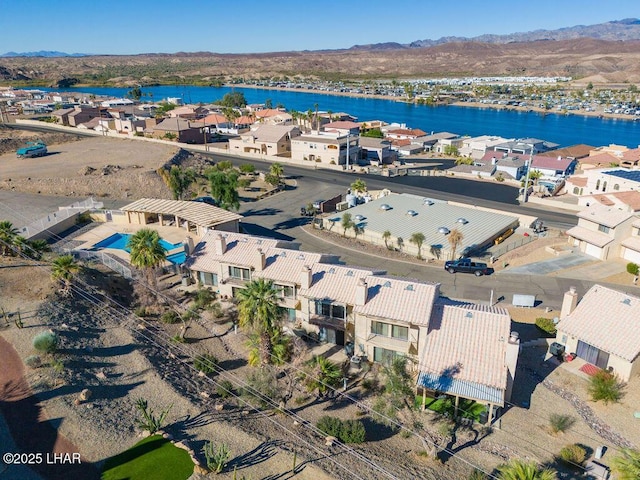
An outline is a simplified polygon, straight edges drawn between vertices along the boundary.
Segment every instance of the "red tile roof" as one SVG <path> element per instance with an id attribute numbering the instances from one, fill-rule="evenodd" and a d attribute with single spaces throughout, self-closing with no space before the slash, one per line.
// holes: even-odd
<path id="1" fill-rule="evenodd" d="M 573 160 L 566 158 L 557 158 L 547 157 L 539 155 L 534 155 L 532 162 L 532 168 L 537 169 L 555 170 L 559 170 L 563 171 L 567 170 L 573 161 Z"/>

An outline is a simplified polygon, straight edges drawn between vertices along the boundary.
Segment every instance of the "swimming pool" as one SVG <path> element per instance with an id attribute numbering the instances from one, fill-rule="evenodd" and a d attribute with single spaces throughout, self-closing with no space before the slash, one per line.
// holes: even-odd
<path id="1" fill-rule="evenodd" d="M 131 234 L 115 233 L 109 237 L 95 244 L 93 249 L 107 248 L 123 250 L 129 252 L 131 250 L 127 247 Z M 185 252 L 180 252 L 167 256 L 167 260 L 175 264 L 179 264 L 183 263 L 186 257 Z M 168 251 L 183 247 L 183 243 L 172 244 L 163 239 L 160 239 L 161 246 L 167 251 Z"/>

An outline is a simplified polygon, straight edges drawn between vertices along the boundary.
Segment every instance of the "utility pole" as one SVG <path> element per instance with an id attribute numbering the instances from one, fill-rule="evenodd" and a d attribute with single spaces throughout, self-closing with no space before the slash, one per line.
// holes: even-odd
<path id="1" fill-rule="evenodd" d="M 523 203 L 527 203 L 528 202 L 529 180 L 530 176 L 530 172 L 532 164 L 533 157 L 534 145 L 532 144 L 528 144 L 526 145 L 531 147 L 529 159 L 528 163 L 524 188 Z"/>
<path id="2" fill-rule="evenodd" d="M 347 135 L 347 139 L 346 158 L 346 169 L 348 172 L 349 168 L 349 160 L 350 136 L 350 132 L 348 132 Z"/>

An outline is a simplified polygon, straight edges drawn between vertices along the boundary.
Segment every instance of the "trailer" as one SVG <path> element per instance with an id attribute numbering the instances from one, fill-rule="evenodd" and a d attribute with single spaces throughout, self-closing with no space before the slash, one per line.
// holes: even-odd
<path id="1" fill-rule="evenodd" d="M 47 148 L 45 144 L 41 142 L 27 142 L 27 146 L 23 148 L 18 149 L 16 153 L 18 158 L 30 158 L 43 156 L 47 154 Z"/>

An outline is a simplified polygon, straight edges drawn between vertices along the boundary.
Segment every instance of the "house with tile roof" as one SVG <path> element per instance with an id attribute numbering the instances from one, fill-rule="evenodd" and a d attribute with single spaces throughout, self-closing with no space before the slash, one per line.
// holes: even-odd
<path id="1" fill-rule="evenodd" d="M 156 138 L 166 138 L 171 137 L 182 143 L 197 144 L 201 144 L 205 142 L 205 135 L 209 136 L 207 132 L 203 132 L 202 122 L 192 121 L 176 116 L 178 117 L 167 118 L 151 127 L 151 135 Z M 207 138 L 206 141 L 209 142 L 211 138 Z M 149 130 L 148 126 L 145 132 Z"/>
<path id="2" fill-rule="evenodd" d="M 612 371 L 623 381 L 627 382 L 634 379 L 640 372 L 640 323 L 638 313 L 640 309 L 640 298 L 633 295 L 596 284 L 590 288 L 579 302 L 575 287 L 565 294 L 560 320 L 557 326 L 556 341 L 565 346 L 565 353 L 575 353 L 581 359 L 602 369 Z"/>
<path id="3" fill-rule="evenodd" d="M 621 243 L 621 256 L 623 259 L 640 265 L 640 215 L 633 222 L 631 226 L 631 235 L 623 240 Z"/>
<path id="4" fill-rule="evenodd" d="M 336 132 L 342 135 L 359 135 L 360 133 L 361 124 L 356 122 L 348 121 L 333 121 L 324 125 L 323 126 L 323 130 L 327 132 Z"/>
<path id="5" fill-rule="evenodd" d="M 503 152 L 489 151 L 480 159 L 473 162 L 476 165 L 495 165 L 495 172 L 501 172 L 516 180 L 520 180 L 526 173 L 526 165 L 528 161 L 526 156 L 515 154 L 508 154 Z"/>
<path id="6" fill-rule="evenodd" d="M 577 161 L 574 159 L 563 157 L 548 157 L 540 155 L 534 155 L 531 161 L 531 171 L 539 171 L 544 177 L 567 177 L 574 173 Z"/>
<path id="7" fill-rule="evenodd" d="M 254 129 L 241 134 L 238 138 L 233 138 L 229 139 L 229 152 L 255 153 L 274 156 L 281 155 L 288 155 L 292 148 L 292 139 L 299 137 L 301 133 L 299 127 L 291 125 L 260 125 Z"/>
<path id="8" fill-rule="evenodd" d="M 609 206 L 600 204 L 591 206 L 577 213 L 578 219 L 578 225 L 566 231 L 569 243 L 576 247 L 581 252 L 601 260 L 620 257 L 621 242 L 632 235 L 632 225 L 638 218 L 635 213 Z"/>
<path id="9" fill-rule="evenodd" d="M 617 192 L 613 192 L 579 196 L 578 205 L 586 207 L 592 205 L 601 205 L 615 208 L 619 210 L 627 211 L 633 213 L 640 213 L 640 191 L 635 191 Z"/>
<path id="10" fill-rule="evenodd" d="M 359 136 L 328 132 L 312 132 L 292 139 L 291 144 L 291 158 L 295 160 L 313 162 L 331 165 L 347 165 L 347 154 L 349 165 L 356 165 L 360 156 Z"/>
<path id="11" fill-rule="evenodd" d="M 558 156 L 570 158 L 577 160 L 581 160 L 588 157 L 590 153 L 595 147 L 585 144 L 577 144 L 567 147 L 559 148 L 540 153 L 541 155 L 546 156 L 553 157 L 557 158 Z"/>
<path id="12" fill-rule="evenodd" d="M 622 153 L 620 160 L 620 166 L 624 168 L 636 169 L 640 167 L 640 147 L 628 150 Z"/>
<path id="13" fill-rule="evenodd" d="M 507 309 L 473 304 L 467 304 L 441 299 L 434 304 L 424 341 L 420 350 L 418 368 L 419 374 L 417 384 L 423 392 L 423 404 L 429 392 L 439 392 L 454 396 L 456 409 L 460 398 L 470 399 L 489 406 L 487 423 L 490 423 L 496 409 L 505 405 L 510 399 L 515 376 L 518 355 L 520 346 L 518 337 L 510 332 L 511 321 Z"/>
<path id="14" fill-rule="evenodd" d="M 640 191 L 640 170 L 634 170 L 617 167 L 610 167 L 606 168 L 596 168 L 584 170 L 580 177 L 586 178 L 586 185 L 582 187 L 581 195 L 615 192 L 636 191 Z M 569 187 L 567 189 L 568 193 L 575 194 L 575 190 Z M 569 186 L 574 181 L 574 177 L 568 179 Z"/>

